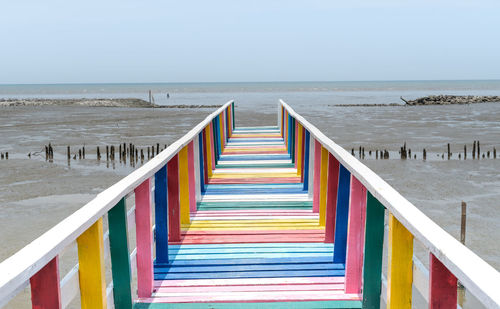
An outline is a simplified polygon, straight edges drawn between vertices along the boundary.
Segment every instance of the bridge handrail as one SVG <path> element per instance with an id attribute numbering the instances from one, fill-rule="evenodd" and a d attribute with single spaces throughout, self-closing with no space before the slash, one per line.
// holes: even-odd
<path id="1" fill-rule="evenodd" d="M 295 111 L 281 99 L 279 105 L 284 107 L 290 116 L 294 118 L 319 142 L 354 176 L 364 185 L 369 192 L 405 226 L 407 230 L 444 264 L 470 292 L 474 295 L 485 305 L 489 307 L 500 307 L 500 295 L 499 291 L 500 281 L 500 273 L 494 268 L 444 230 L 375 173 L 348 152 L 325 135 L 318 129 Z"/>
<path id="2" fill-rule="evenodd" d="M 99 194 L 93 199 L 81 208 L 30 243 L 16 253 L 0 263 L 0 307 L 4 305 L 24 287 L 27 281 L 75 240 L 113 207 L 123 198 L 146 180 L 154 175 L 159 170 L 184 147 L 192 141 L 210 122 L 234 102 L 231 100 L 212 113 L 187 133 L 141 167 Z"/>

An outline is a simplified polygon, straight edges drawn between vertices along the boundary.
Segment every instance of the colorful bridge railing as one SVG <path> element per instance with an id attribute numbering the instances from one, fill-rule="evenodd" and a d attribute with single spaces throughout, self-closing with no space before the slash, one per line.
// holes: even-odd
<path id="1" fill-rule="evenodd" d="M 133 303 L 132 282 L 132 271 L 137 269 L 137 297 L 150 297 L 153 289 L 153 265 L 152 246 L 155 246 L 157 262 L 168 261 L 168 241 L 179 239 L 181 224 L 189 221 L 190 210 L 196 209 L 196 201 L 224 145 L 234 129 L 234 104 L 231 100 L 209 116 L 185 135 L 140 168 L 98 195 L 86 205 L 0 264 L 0 308 L 8 302 L 30 284 L 32 308 L 64 308 L 80 293 L 82 308 L 132 308 Z M 60 280 L 59 257 L 65 249 L 76 241 L 78 250 L 78 264 Z M 129 255 L 128 231 L 135 223 L 137 247 Z M 105 255 L 110 251 L 112 282 L 106 284 Z M 135 195 L 135 207 L 127 211 L 126 200 Z M 103 232 L 103 218 L 107 215 L 109 231 Z M 151 204 L 154 198 L 155 228 L 153 229 Z M 156 241 L 152 239 L 154 230 Z M 151 184 L 154 177 L 154 190 Z"/>
<path id="2" fill-rule="evenodd" d="M 414 239 L 419 241 L 429 252 L 429 276 L 427 280 L 422 273 L 417 274 L 416 287 L 428 301 L 430 308 L 457 308 L 457 279 L 481 302 L 488 308 L 500 308 L 500 273 L 459 242 L 426 216 L 382 179 L 342 148 L 327 137 L 284 102 L 280 101 L 278 108 L 278 122 L 288 150 L 301 174 L 313 178 L 313 210 L 320 214 L 320 222 L 325 224 L 325 241 L 334 242 L 334 262 L 346 263 L 345 278 L 345 292 L 363 293 L 363 308 L 378 308 L 380 304 L 380 296 L 384 297 L 388 308 L 411 308 L 413 279 L 413 270 L 423 269 L 417 261 L 414 266 L 413 247 Z M 383 285 L 382 278 L 382 268 L 385 210 L 389 212 L 388 262 L 387 295 L 381 295 Z M 309 155 L 312 159 L 313 174 L 302 164 Z"/>

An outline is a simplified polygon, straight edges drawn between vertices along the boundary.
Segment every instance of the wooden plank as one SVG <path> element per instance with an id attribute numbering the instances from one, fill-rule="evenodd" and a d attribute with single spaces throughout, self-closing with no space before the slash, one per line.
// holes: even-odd
<path id="1" fill-rule="evenodd" d="M 115 308 L 132 308 L 131 279 L 131 272 L 129 256 L 129 252 L 127 232 L 127 213 L 125 199 L 124 197 L 119 203 L 108 212 L 108 219 L 109 235 L 111 262 L 112 268 L 113 292 L 114 304 Z"/>
<path id="2" fill-rule="evenodd" d="M 190 221 L 190 198 L 189 185 L 190 187 L 188 156 L 188 147 L 186 146 L 179 152 L 178 157 L 178 173 L 179 177 L 178 180 L 179 192 L 179 196 L 180 218 L 181 224 L 188 224 Z"/>
<path id="3" fill-rule="evenodd" d="M 135 223 L 136 227 L 137 261 L 137 289 L 138 297 L 151 297 L 153 290 L 153 267 L 152 246 L 153 242 L 152 233 L 151 195 L 151 182 L 149 178 L 145 182 L 135 189 Z"/>
<path id="4" fill-rule="evenodd" d="M 190 202 L 191 212 L 196 211 L 196 201 L 201 199 L 202 188 L 200 187 L 204 186 L 203 171 L 203 166 L 202 151 L 200 147 L 202 145 L 200 142 L 200 134 L 193 141 L 192 146 L 193 144 L 193 156 L 192 156 L 194 163 L 194 167 L 193 176 L 195 180 L 195 188 L 194 193 L 195 191 L 194 203 Z"/>
<path id="5" fill-rule="evenodd" d="M 287 309 L 292 308 L 296 309 L 329 308 L 361 308 L 361 304 L 360 301 L 350 301 L 346 300 L 342 301 L 337 300 L 333 301 L 311 301 L 289 302 L 284 301 L 278 302 L 259 302 L 259 308 L 264 309 Z M 235 308 L 242 309 L 246 309 L 255 308 L 255 303 L 247 302 L 249 303 L 233 303 L 229 302 L 221 303 L 212 303 L 208 302 L 206 303 L 137 303 L 134 305 L 134 309 L 180 309 L 231 309 Z"/>
<path id="6" fill-rule="evenodd" d="M 294 124 L 294 133 L 295 131 L 294 143 L 295 147 L 294 148 L 295 168 L 297 169 L 297 173 L 298 177 L 300 174 L 298 171 L 299 169 L 299 165 L 298 167 L 299 161 L 299 157 L 298 159 L 299 153 L 299 146 L 300 148 L 299 139 L 299 135 L 300 137 L 299 130 L 299 124 L 300 123 L 296 122 Z"/>
<path id="7" fill-rule="evenodd" d="M 196 154 L 194 145 L 198 144 L 194 140 L 188 144 L 188 175 L 189 185 L 189 212 L 191 213 L 196 211 L 196 196 L 197 194 L 196 189 L 197 188 L 196 181 L 197 183 L 196 175 L 195 152 Z"/>
<path id="8" fill-rule="evenodd" d="M 303 183 L 303 190 L 308 192 L 309 188 L 309 180 L 310 174 L 309 176 L 310 155 L 310 135 L 308 131 L 304 129 L 304 156 L 302 181 Z"/>
<path id="9" fill-rule="evenodd" d="M 313 191 L 314 189 L 313 198 L 313 212 L 319 213 L 320 207 L 320 199 L 321 191 L 320 193 L 321 175 L 321 151 L 322 147 L 318 140 L 314 140 L 314 177 Z"/>
<path id="10" fill-rule="evenodd" d="M 32 308 L 37 309 L 53 309 L 61 308 L 61 293 L 59 281 L 59 269 L 58 256 L 57 256 L 40 270 L 40 271 L 30 278 L 31 296 Z"/>
<path id="11" fill-rule="evenodd" d="M 457 308 L 457 278 L 430 252 L 430 258 L 429 269 L 430 273 L 429 286 L 430 286 L 429 293 L 429 308 L 434 309 L 443 308 Z"/>
<path id="12" fill-rule="evenodd" d="M 155 235 L 156 261 L 159 263 L 168 263 L 169 259 L 168 254 L 168 214 L 167 181 L 167 166 L 165 166 L 155 174 L 155 189 L 154 193 L 155 195 Z"/>
<path id="13" fill-rule="evenodd" d="M 365 231 L 365 240 L 363 284 L 363 308 L 372 309 L 379 308 L 380 304 L 381 286 L 383 249 L 384 231 L 384 225 L 385 209 L 381 203 L 369 192 L 367 192 L 366 226 Z"/>
<path id="14" fill-rule="evenodd" d="M 335 238 L 335 220 L 336 216 L 337 196 L 338 189 L 339 171 L 339 163 L 332 154 L 328 154 L 328 168 L 327 191 L 325 229 L 325 242 L 329 243 L 333 243 Z"/>
<path id="15" fill-rule="evenodd" d="M 320 219 L 319 220 L 321 226 L 325 226 L 326 222 L 326 211 L 327 191 L 328 169 L 328 153 L 327 148 L 321 147 L 321 164 L 320 179 L 320 183 L 319 210 Z"/>
<path id="16" fill-rule="evenodd" d="M 205 128 L 205 133 L 200 135 L 201 136 L 202 144 L 200 142 L 200 147 L 202 147 L 203 153 L 203 174 L 204 184 L 208 184 L 209 174 L 209 167 L 208 163 L 212 161 L 208 159 L 208 155 L 207 136 L 207 128 Z M 201 190 L 204 191 L 205 186 L 201 186 Z"/>
<path id="17" fill-rule="evenodd" d="M 321 142 L 339 161 L 343 165 L 388 209 L 420 242 L 434 254 L 439 257 L 441 261 L 457 278 L 461 283 L 487 307 L 500 306 L 500 295 L 494 287 L 500 285 L 500 273 L 436 224 L 380 177 L 349 153 L 326 136 L 319 130 L 296 112 L 280 99 L 280 104 L 304 126 L 308 129 L 313 137 Z"/>
<path id="18" fill-rule="evenodd" d="M 351 184 L 351 191 L 348 227 L 347 249 L 346 274 L 345 293 L 361 293 L 362 289 L 363 261 L 365 220 L 367 196 L 366 195 L 366 188 L 354 177 L 352 177 Z"/>
<path id="19" fill-rule="evenodd" d="M 412 302 L 412 276 L 413 236 L 390 212 L 389 219 L 389 249 L 388 272 L 387 304 L 387 308 L 411 308 Z"/>
<path id="20" fill-rule="evenodd" d="M 97 308 L 106 308 L 106 287 L 104 267 L 103 232 L 103 223 L 101 218 L 94 223 L 91 227 L 77 238 L 79 269 L 79 280 L 81 300 L 81 307 L 90 309 Z"/>
<path id="21" fill-rule="evenodd" d="M 333 258 L 335 263 L 346 263 L 346 257 L 347 235 L 348 222 L 350 187 L 351 175 L 347 169 L 341 165 L 339 167 L 339 178 L 336 213 L 335 234 L 334 238 L 335 240 L 335 253 Z"/>
<path id="22" fill-rule="evenodd" d="M 179 191 L 179 164 L 178 155 L 175 155 L 167 164 L 167 179 L 168 207 L 168 226 L 169 228 L 168 241 L 180 241 L 180 231 L 181 227 L 180 218 Z"/>

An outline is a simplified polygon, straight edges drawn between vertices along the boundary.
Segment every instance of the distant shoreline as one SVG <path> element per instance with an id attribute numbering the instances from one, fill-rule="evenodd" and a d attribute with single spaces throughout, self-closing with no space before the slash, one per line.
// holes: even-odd
<path id="1" fill-rule="evenodd" d="M 145 108 L 214 108 L 222 106 L 220 105 L 161 105 L 153 104 L 141 99 L 133 98 L 112 98 L 108 99 L 100 98 L 91 99 L 87 98 L 73 99 L 43 99 L 32 98 L 28 99 L 0 99 L 0 107 L 17 106 L 58 106 L 81 107 L 114 107 Z"/>

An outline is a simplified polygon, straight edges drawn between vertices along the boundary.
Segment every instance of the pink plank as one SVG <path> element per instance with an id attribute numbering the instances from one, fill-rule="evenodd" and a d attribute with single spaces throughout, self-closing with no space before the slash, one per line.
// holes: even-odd
<path id="1" fill-rule="evenodd" d="M 138 297 L 151 297 L 153 290 L 153 280 L 152 235 L 152 223 L 151 200 L 151 182 L 149 178 L 135 189 L 135 214 L 136 232 L 137 254 L 136 258 L 137 262 L 137 271 Z"/>
<path id="2" fill-rule="evenodd" d="M 180 241 L 180 216 L 179 193 L 179 178 L 178 157 L 177 153 L 167 164 L 167 187 L 168 203 L 169 241 Z"/>
<path id="3" fill-rule="evenodd" d="M 155 287 L 166 286 L 236 286 L 261 285 L 280 285 L 285 284 L 289 285 L 296 284 L 344 284 L 344 277 L 296 277 L 294 278 L 265 278 L 223 279 L 195 279 L 159 280 L 155 280 L 154 284 Z"/>
<path id="4" fill-rule="evenodd" d="M 457 278 L 430 252 L 430 259 L 429 270 L 430 274 L 429 285 L 429 308 L 433 309 L 444 308 L 457 308 Z"/>
<path id="5" fill-rule="evenodd" d="M 309 230 L 267 230 L 269 231 L 263 230 L 243 231 L 239 230 L 233 231 L 202 231 L 183 231 L 183 235 L 203 235 L 207 234 L 216 235 L 218 234 L 231 236 L 232 235 L 250 235 L 273 234 L 323 234 L 323 229 L 311 229 Z"/>
<path id="6" fill-rule="evenodd" d="M 256 285 L 234 286 L 222 286 L 196 287 L 194 290 L 193 287 L 181 287 L 177 286 L 161 287 L 156 290 L 157 293 L 190 293 L 194 291 L 198 293 L 225 292 L 245 292 L 268 291 L 324 291 L 328 294 L 328 291 L 344 291 L 344 284 L 340 283 L 336 284 L 297 284 L 289 285 L 285 284 L 279 285 Z"/>
<path id="7" fill-rule="evenodd" d="M 32 308 L 41 309 L 61 308 L 61 296 L 59 280 L 59 273 L 58 256 L 53 259 L 35 274 L 34 276 L 30 278 L 31 292 Z"/>
<path id="8" fill-rule="evenodd" d="M 194 162 L 195 158 L 194 149 L 194 141 L 191 141 L 188 145 L 188 170 L 189 178 L 188 176 L 189 182 L 189 199 L 190 211 L 191 213 L 195 212 L 197 208 L 196 201 L 196 196 L 195 169 Z"/>
<path id="9" fill-rule="evenodd" d="M 326 213 L 325 236 L 325 243 L 334 243 L 335 219 L 336 213 L 337 195 L 338 189 L 339 167 L 339 161 L 329 152 L 328 176 L 327 183 L 327 190 Z"/>
<path id="10" fill-rule="evenodd" d="M 304 182 L 305 162 L 305 147 L 309 147 L 309 145 L 305 145 L 305 134 L 306 130 L 303 126 L 302 131 L 302 146 L 300 150 L 302 152 L 301 157 L 301 182 Z"/>
<path id="11" fill-rule="evenodd" d="M 314 146 L 315 144 L 314 153 L 314 162 L 313 185 L 313 212 L 315 213 L 319 213 L 320 193 L 320 185 L 321 163 L 321 144 L 316 140 L 314 140 Z"/>
<path id="12" fill-rule="evenodd" d="M 218 293 L 192 293 L 192 295 L 175 296 L 167 294 L 165 296 L 158 293 L 157 297 L 148 299 L 142 299 L 140 300 L 155 303 L 171 303 L 212 302 L 259 302 L 298 301 L 305 301 L 352 300 L 361 300 L 361 294 L 350 294 L 338 293 L 335 291 L 330 291 L 329 293 L 325 293 L 325 291 L 287 291 L 273 292 L 261 291 L 259 292 L 254 292 Z"/>
<path id="13" fill-rule="evenodd" d="M 351 181 L 349 217 L 348 227 L 347 246 L 346 268 L 345 272 L 346 282 L 345 289 L 346 293 L 360 293 L 362 286 L 363 251 L 364 245 L 364 234 L 366 207 L 366 188 L 353 176 L 351 176 Z"/>

